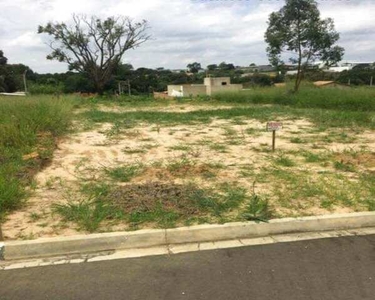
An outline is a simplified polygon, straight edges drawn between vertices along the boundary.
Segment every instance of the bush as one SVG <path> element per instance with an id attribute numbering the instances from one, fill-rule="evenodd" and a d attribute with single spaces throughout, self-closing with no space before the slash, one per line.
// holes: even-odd
<path id="1" fill-rule="evenodd" d="M 64 88 L 63 84 L 40 84 L 34 83 L 29 85 L 28 90 L 30 93 L 35 95 L 40 94 L 51 94 L 62 93 L 64 89 Z"/>

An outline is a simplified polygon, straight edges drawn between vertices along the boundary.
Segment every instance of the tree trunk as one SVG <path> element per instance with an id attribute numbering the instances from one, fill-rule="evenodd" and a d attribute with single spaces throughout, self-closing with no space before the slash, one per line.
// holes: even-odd
<path id="1" fill-rule="evenodd" d="M 297 74 L 295 82 L 294 91 L 295 93 L 298 92 L 299 88 L 302 78 L 301 60 L 301 55 L 300 53 L 300 57 L 298 61 L 298 67 Z"/>
<path id="2" fill-rule="evenodd" d="M 297 75 L 297 76 L 295 84 L 294 91 L 295 93 L 299 91 L 299 88 L 303 78 L 303 74 L 301 69 Z"/>
<path id="3" fill-rule="evenodd" d="M 95 92 L 99 94 L 99 95 L 103 95 L 104 91 L 104 83 L 96 78 L 95 77 L 94 82 Z"/>

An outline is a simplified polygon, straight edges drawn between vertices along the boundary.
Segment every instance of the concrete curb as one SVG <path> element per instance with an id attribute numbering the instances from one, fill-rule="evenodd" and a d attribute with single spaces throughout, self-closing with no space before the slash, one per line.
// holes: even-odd
<path id="1" fill-rule="evenodd" d="M 69 255 L 126 249 L 145 248 L 166 245 L 220 241 L 238 239 L 243 239 L 290 233 L 315 232 L 354 229 L 369 227 L 375 227 L 375 212 L 364 212 L 360 213 L 356 213 L 296 218 L 274 219 L 267 223 L 246 222 L 238 223 L 230 223 L 219 225 L 201 225 L 171 229 L 161 229 L 141 230 L 133 232 L 122 232 L 81 235 L 64 237 L 46 238 L 28 241 L 13 241 L 5 242 L 2 248 L 0 244 L 0 259 L 8 260 Z"/>

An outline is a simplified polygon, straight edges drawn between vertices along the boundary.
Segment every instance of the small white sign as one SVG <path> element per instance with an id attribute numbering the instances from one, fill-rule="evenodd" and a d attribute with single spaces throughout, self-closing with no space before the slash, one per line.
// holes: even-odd
<path id="1" fill-rule="evenodd" d="M 277 131 L 281 130 L 283 125 L 282 122 L 268 122 L 267 125 L 267 131 Z"/>

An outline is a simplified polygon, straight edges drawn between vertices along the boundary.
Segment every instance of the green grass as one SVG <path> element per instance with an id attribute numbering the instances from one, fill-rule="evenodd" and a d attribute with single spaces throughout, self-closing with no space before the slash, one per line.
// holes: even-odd
<path id="1" fill-rule="evenodd" d="M 335 161 L 334 164 L 335 169 L 340 171 L 349 172 L 355 172 L 356 170 L 355 166 L 350 163 L 345 162 L 341 161 Z"/>
<path id="2" fill-rule="evenodd" d="M 73 106 L 72 101 L 67 98 L 56 99 L 49 97 L 27 97 L 23 98 L 7 97 L 0 97 L 0 216 L 19 207 L 27 195 L 27 188 L 32 182 L 33 175 L 41 168 L 47 164 L 52 155 L 55 145 L 55 139 L 67 132 L 71 122 L 71 113 Z M 23 156 L 34 152 L 38 153 L 38 157 L 30 159 L 23 159 Z"/>
<path id="3" fill-rule="evenodd" d="M 303 144 L 307 143 L 307 141 L 299 137 L 293 137 L 295 138 L 291 138 L 290 141 L 292 143 L 299 144 Z"/>
<path id="4" fill-rule="evenodd" d="M 319 207 L 330 210 L 336 206 L 349 207 L 357 211 L 370 210 L 374 209 L 375 193 L 375 178 L 371 172 L 359 174 L 357 178 L 349 178 L 342 173 L 333 172 L 316 172 L 312 170 L 298 170 L 291 168 L 269 167 L 271 168 L 263 168 L 257 176 L 258 183 L 269 184 L 269 192 L 268 197 L 272 200 L 273 206 L 285 208 L 292 211 L 297 215 L 303 215 L 307 214 L 308 210 L 313 207 Z"/>
<path id="5" fill-rule="evenodd" d="M 127 126 L 134 125 L 144 122 L 151 124 L 160 124 L 164 126 L 207 124 L 216 119 L 221 119 L 228 120 L 237 117 L 243 117 L 249 119 L 255 119 L 262 122 L 271 121 L 283 118 L 294 119 L 299 119 L 304 118 L 310 121 L 320 128 L 329 128 L 333 127 L 344 128 L 354 128 L 358 129 L 363 128 L 375 129 L 375 112 L 370 110 L 364 111 L 359 111 L 331 110 L 316 108 L 298 108 L 279 105 L 265 106 L 251 104 L 241 107 L 236 106 L 228 109 L 201 110 L 185 112 L 168 112 L 147 110 L 118 113 L 114 112 L 106 112 L 94 109 L 81 113 L 81 119 L 90 121 L 96 123 L 105 123 L 109 122 L 119 124 L 125 124 Z M 234 131 L 226 132 L 228 134 Z"/>
<path id="6" fill-rule="evenodd" d="M 105 168 L 105 173 L 112 179 L 116 181 L 123 182 L 127 182 L 131 181 L 131 179 L 138 175 L 140 175 L 144 169 L 144 166 L 140 163 L 136 163 L 134 164 L 129 164 L 118 167 L 112 168 Z"/>
<path id="7" fill-rule="evenodd" d="M 228 151 L 228 147 L 224 144 L 216 143 L 212 143 L 210 144 L 209 145 L 209 149 L 222 153 L 227 153 Z"/>
<path id="8" fill-rule="evenodd" d="M 217 190 L 201 188 L 192 183 L 183 185 L 171 183 L 150 182 L 148 183 L 122 186 L 112 185 L 103 185 L 99 183 L 91 183 L 83 186 L 82 192 L 89 197 L 82 201 L 73 201 L 63 204 L 53 205 L 53 211 L 62 216 L 64 221 L 76 223 L 79 230 L 85 230 L 91 232 L 100 230 L 100 225 L 104 222 L 113 222 L 126 221 L 132 229 L 136 229 L 139 225 L 152 223 L 163 228 L 175 227 L 178 222 L 192 221 L 193 218 L 208 221 L 213 218 L 220 220 L 228 213 L 242 204 L 246 198 L 246 190 L 233 183 L 226 183 L 219 186 Z"/>
<path id="9" fill-rule="evenodd" d="M 183 144 L 179 144 L 174 146 L 169 147 L 169 149 L 174 150 L 183 151 L 187 151 L 191 150 L 191 146 L 189 145 Z"/>
<path id="10" fill-rule="evenodd" d="M 66 204 L 57 204 L 53 206 L 53 211 L 57 213 L 63 217 L 64 221 L 69 221 L 74 222 L 78 225 L 78 229 L 82 229 L 91 232 L 93 232 L 97 230 L 102 221 L 107 220 L 114 220 L 124 218 L 121 212 L 117 210 L 112 206 L 102 201 L 98 200 L 86 200 L 77 203 L 73 202 L 70 202 Z"/>
<path id="11" fill-rule="evenodd" d="M 242 218 L 246 220 L 255 221 L 261 221 L 265 222 L 269 220 L 272 216 L 273 213 L 267 200 L 256 194 L 253 194 L 249 200 L 242 215 Z"/>
<path id="12" fill-rule="evenodd" d="M 332 154 L 327 152 L 328 153 L 315 153 L 308 151 L 304 151 L 300 154 L 305 158 L 305 162 L 310 163 L 315 163 L 324 162 L 328 161 Z"/>
<path id="13" fill-rule="evenodd" d="M 286 88 L 277 88 L 273 87 L 267 88 L 257 88 L 240 92 L 222 93 L 214 95 L 214 99 L 221 102 L 259 104 L 269 104 L 286 105 L 298 108 L 311 108 L 330 109 L 346 111 L 375 111 L 375 89 L 367 87 L 349 88 L 344 90 L 336 88 L 319 88 L 312 86 L 306 85 L 301 87 L 300 91 L 297 93 L 292 93 Z"/>
<path id="14" fill-rule="evenodd" d="M 274 159 L 275 164 L 286 167 L 291 167 L 295 166 L 295 162 L 290 158 L 282 154 L 280 155 Z"/>

